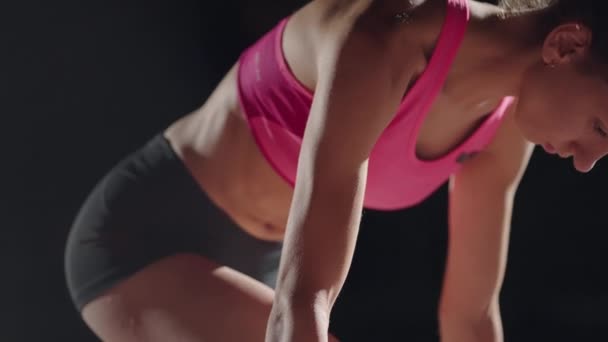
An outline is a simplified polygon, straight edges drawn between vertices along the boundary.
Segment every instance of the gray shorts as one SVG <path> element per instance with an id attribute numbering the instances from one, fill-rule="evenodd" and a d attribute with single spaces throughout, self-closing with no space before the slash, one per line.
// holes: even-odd
<path id="1" fill-rule="evenodd" d="M 195 181 L 162 134 L 158 134 L 144 146 L 119 163 L 100 181 L 90 194 L 77 215 L 68 238 L 65 256 L 65 269 L 68 288 L 78 311 L 91 301 L 147 265 L 162 258 L 179 253 L 195 253 L 244 273 L 272 287 L 275 285 L 282 244 L 259 240 L 244 232 L 219 208 L 210 200 Z"/>

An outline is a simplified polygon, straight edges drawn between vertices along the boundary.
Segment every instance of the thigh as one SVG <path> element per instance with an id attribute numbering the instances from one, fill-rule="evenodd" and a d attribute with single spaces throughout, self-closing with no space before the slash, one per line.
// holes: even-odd
<path id="1" fill-rule="evenodd" d="M 106 341 L 218 341 L 243 340 L 241 330 L 252 336 L 260 336 L 265 328 L 266 317 L 272 301 L 272 289 L 280 256 L 281 244 L 258 240 L 246 233 L 206 196 L 171 149 L 164 137 L 159 135 L 114 168 L 102 179 L 87 198 L 75 220 L 66 244 L 65 265 L 67 285 L 75 305 L 95 332 Z"/>
<path id="2" fill-rule="evenodd" d="M 215 263 L 201 256 L 192 254 L 178 254 L 157 261 L 145 267 L 88 304 L 83 309 L 82 314 L 85 321 L 97 335 L 105 341 L 147 341 L 151 342 L 180 341 L 220 341 L 224 342 L 237 341 L 264 341 L 264 335 L 273 297 L 273 290 L 262 283 L 238 271 Z"/>

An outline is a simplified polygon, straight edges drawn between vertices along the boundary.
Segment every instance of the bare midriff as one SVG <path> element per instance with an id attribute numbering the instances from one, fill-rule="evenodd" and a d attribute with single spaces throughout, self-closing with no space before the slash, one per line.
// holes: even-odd
<path id="1" fill-rule="evenodd" d="M 259 239 L 277 241 L 283 238 L 293 191 L 292 187 L 275 172 L 261 153 L 253 138 L 246 120 L 239 106 L 236 83 L 236 65 L 218 86 L 203 107 L 177 121 L 166 130 L 165 134 L 193 177 L 211 200 L 226 213 L 244 230 Z"/>

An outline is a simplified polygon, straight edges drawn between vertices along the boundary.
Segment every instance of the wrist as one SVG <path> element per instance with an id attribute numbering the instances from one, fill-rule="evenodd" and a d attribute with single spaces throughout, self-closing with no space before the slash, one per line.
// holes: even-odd
<path id="1" fill-rule="evenodd" d="M 320 308 L 315 304 L 313 300 L 299 299 L 292 299 L 288 301 L 276 301 L 271 312 L 268 322 L 266 338 L 266 342 L 294 342 L 305 341 L 324 342 L 328 341 L 329 309 Z"/>

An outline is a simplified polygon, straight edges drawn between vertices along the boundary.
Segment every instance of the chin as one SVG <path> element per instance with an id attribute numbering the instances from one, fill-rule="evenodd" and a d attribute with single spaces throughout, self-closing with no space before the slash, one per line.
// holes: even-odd
<path id="1" fill-rule="evenodd" d="M 538 145 L 542 143 L 538 140 L 526 134 L 522 130 L 522 135 L 523 137 L 526 141 L 535 145 Z"/>
<path id="2" fill-rule="evenodd" d="M 540 144 L 542 140 L 535 137 L 534 130 L 521 116 L 521 114 L 516 111 L 513 116 L 513 120 L 515 124 L 519 130 L 524 139 L 536 145 Z"/>
<path id="3" fill-rule="evenodd" d="M 544 135 L 537 129 L 528 125 L 520 125 L 519 128 L 520 133 L 524 139 L 531 143 L 535 145 L 541 145 L 546 143 L 547 141 L 546 136 Z"/>
<path id="4" fill-rule="evenodd" d="M 520 127 L 520 131 L 524 139 L 531 143 L 535 145 L 540 145 L 544 143 L 543 139 L 538 138 L 538 137 L 531 133 Z"/>

